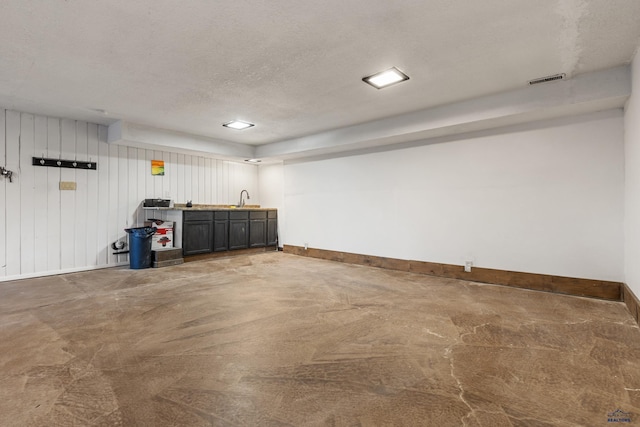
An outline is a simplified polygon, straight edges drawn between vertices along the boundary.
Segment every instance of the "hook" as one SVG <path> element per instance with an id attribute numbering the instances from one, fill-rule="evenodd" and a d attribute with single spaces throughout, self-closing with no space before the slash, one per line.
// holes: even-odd
<path id="1" fill-rule="evenodd" d="M 12 176 L 13 172 L 5 168 L 0 166 L 0 175 L 1 175 L 9 179 L 9 182 L 12 183 Z"/>

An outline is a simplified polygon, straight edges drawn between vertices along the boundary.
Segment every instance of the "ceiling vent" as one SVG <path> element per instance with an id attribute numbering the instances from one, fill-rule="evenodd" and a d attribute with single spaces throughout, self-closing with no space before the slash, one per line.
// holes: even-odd
<path id="1" fill-rule="evenodd" d="M 540 78 L 534 79 L 529 81 L 529 85 L 532 85 L 546 83 L 559 80 L 563 80 L 567 78 L 565 73 L 560 73 L 562 74 L 557 74 Z"/>

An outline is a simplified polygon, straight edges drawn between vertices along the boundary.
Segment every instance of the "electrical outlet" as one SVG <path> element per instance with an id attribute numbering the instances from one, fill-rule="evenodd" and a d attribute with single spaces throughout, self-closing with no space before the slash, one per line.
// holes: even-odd
<path id="1" fill-rule="evenodd" d="M 473 263 L 472 261 L 467 261 L 465 262 L 464 271 L 467 272 L 471 272 L 472 267 Z"/>
<path id="2" fill-rule="evenodd" d="M 62 181 L 60 181 L 59 185 L 59 189 L 62 190 L 70 190 L 75 191 L 77 186 L 76 182 Z"/>
<path id="3" fill-rule="evenodd" d="M 308 243 L 305 242 L 304 245 L 304 250 L 307 250 L 308 248 Z"/>

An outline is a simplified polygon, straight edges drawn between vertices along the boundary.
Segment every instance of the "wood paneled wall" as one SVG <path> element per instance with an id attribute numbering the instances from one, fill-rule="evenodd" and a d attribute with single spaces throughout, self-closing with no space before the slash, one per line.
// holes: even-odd
<path id="1" fill-rule="evenodd" d="M 146 198 L 169 198 L 183 203 L 187 200 L 203 204 L 218 204 L 235 203 L 242 189 L 247 189 L 252 196 L 252 202 L 258 203 L 258 175 L 256 166 L 200 156 L 141 149 L 106 143 L 106 127 L 86 122 L 48 117 L 0 109 L 0 165 L 14 172 L 13 183 L 0 177 L 0 281 L 5 280 L 116 265 L 129 262 L 126 255 L 112 255 L 111 242 L 126 238 L 125 228 L 140 225 L 144 218 L 140 203 Z M 80 170 L 32 166 L 32 156 L 97 162 L 98 170 Z M 150 163 L 152 159 L 165 161 L 165 176 L 152 176 Z M 77 191 L 61 191 L 58 184 L 62 181 L 77 182 Z"/>

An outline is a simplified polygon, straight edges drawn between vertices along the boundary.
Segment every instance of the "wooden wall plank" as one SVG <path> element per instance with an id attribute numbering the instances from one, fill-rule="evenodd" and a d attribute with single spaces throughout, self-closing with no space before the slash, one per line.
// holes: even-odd
<path id="1" fill-rule="evenodd" d="M 154 158 L 154 152 L 151 150 L 146 150 L 145 154 L 146 160 L 144 165 L 145 167 L 145 198 L 155 198 L 154 178 L 151 174 L 151 162 Z"/>
<path id="2" fill-rule="evenodd" d="M 36 251 L 34 254 L 34 268 L 35 272 L 43 272 L 48 270 L 48 263 L 47 238 L 48 232 L 47 227 L 48 207 L 47 180 L 48 168 L 42 167 L 33 167 L 34 171 L 34 179 L 33 198 L 35 207 L 34 210 L 34 239 Z M 47 150 L 47 118 L 43 116 L 35 116 L 34 131 L 34 149 L 33 156 L 45 157 Z"/>
<path id="3" fill-rule="evenodd" d="M 161 198 L 166 199 L 170 198 L 171 191 L 171 187 L 170 176 L 169 174 L 171 170 L 171 157 L 169 152 L 163 152 L 163 159 L 165 167 L 165 171 L 163 176 L 161 177 L 162 183 L 162 191 Z"/>
<path id="4" fill-rule="evenodd" d="M 183 171 L 183 175 L 184 197 L 184 201 L 193 200 L 191 181 L 191 155 L 184 155 L 184 160 L 182 165 Z"/>
<path id="5" fill-rule="evenodd" d="M 138 201 L 140 207 L 138 217 L 138 224 L 143 223 L 145 218 L 144 216 L 144 212 L 142 209 L 142 204 L 145 198 L 147 198 L 146 190 L 145 185 L 145 168 L 146 154 L 144 149 L 137 149 L 136 152 L 135 163 L 134 167 L 136 174 L 136 189 L 137 193 L 136 198 Z"/>
<path id="6" fill-rule="evenodd" d="M 185 200 L 193 200 L 194 198 L 192 182 L 192 156 L 188 155 L 185 155 L 184 164 L 184 174 L 185 196 Z"/>
<path id="7" fill-rule="evenodd" d="M 118 192 L 121 178 L 119 175 L 119 158 L 118 160 L 119 151 L 118 146 L 109 144 L 109 167 L 108 180 L 109 184 L 108 203 L 107 210 L 108 208 L 108 226 L 109 232 L 107 244 L 108 247 L 120 237 L 119 226 L 119 220 L 118 215 L 119 211 L 118 206 L 119 199 Z M 108 264 L 115 264 L 121 260 L 109 250 Z"/>
<path id="8" fill-rule="evenodd" d="M 80 267 L 87 265 L 87 236 L 89 232 L 89 222 L 87 217 L 88 209 L 88 188 L 87 190 L 89 174 L 96 174 L 93 170 L 78 169 L 74 171 L 77 185 L 75 193 L 75 219 L 74 223 L 75 229 L 75 247 L 74 266 Z M 81 121 L 76 121 L 76 148 L 74 160 L 84 161 L 88 161 L 88 123 Z"/>
<path id="9" fill-rule="evenodd" d="M 59 186 L 61 169 L 49 167 L 47 168 L 47 271 L 55 271 L 61 268 L 61 206 Z M 47 118 L 47 157 L 52 158 L 60 158 L 61 154 L 60 119 Z"/>
<path id="10" fill-rule="evenodd" d="M 213 204 L 221 204 L 220 191 L 219 192 L 220 182 L 220 168 L 218 159 L 212 159 L 212 166 L 213 170 L 212 175 L 212 180 Z"/>
<path id="11" fill-rule="evenodd" d="M 0 199 L 6 202 L 0 206 L 0 231 L 6 237 L 7 227 L 8 225 L 6 221 L 7 206 L 6 199 L 6 187 L 7 183 L 5 178 L 0 178 Z M 0 108 L 0 166 L 6 166 L 6 144 L 5 140 L 6 132 L 6 110 Z M 7 266 L 6 257 L 8 240 L 5 237 L 0 243 L 0 277 L 6 276 L 6 264 Z"/>
<path id="12" fill-rule="evenodd" d="M 241 190 L 237 184 L 237 165 L 231 162 L 227 162 L 228 166 L 228 184 L 229 182 L 228 188 L 230 200 L 231 203 L 238 203 L 240 199 L 239 197 Z"/>
<path id="13" fill-rule="evenodd" d="M 215 204 L 222 204 L 222 176 L 222 163 L 220 159 L 215 159 L 215 200 Z"/>
<path id="14" fill-rule="evenodd" d="M 172 197 L 171 195 L 173 191 L 172 185 L 173 183 L 171 178 L 175 173 L 175 166 L 172 162 L 172 153 L 164 152 L 165 170 L 165 174 L 163 177 L 163 198 L 168 199 Z"/>
<path id="15" fill-rule="evenodd" d="M 207 203 L 205 193 L 206 193 L 205 168 L 205 163 L 203 157 L 199 156 L 198 159 L 198 174 L 197 178 L 198 186 L 198 200 L 200 200 L 200 203 Z"/>
<path id="16" fill-rule="evenodd" d="M 203 203 L 208 204 L 213 204 L 212 190 L 211 186 L 212 178 L 212 174 L 213 170 L 211 166 L 211 158 L 204 158 L 204 163 L 203 167 L 204 173 L 204 185 L 203 185 L 205 193 L 204 195 L 204 199 Z"/>
<path id="17" fill-rule="evenodd" d="M 185 154 L 177 154 L 177 167 L 176 165 L 177 172 L 177 179 L 176 202 L 179 203 L 185 203 L 187 200 L 185 185 Z"/>
<path id="18" fill-rule="evenodd" d="M 21 266 L 20 257 L 21 253 L 20 224 L 21 213 L 20 192 L 20 184 L 22 177 L 20 176 L 19 165 L 20 161 L 19 156 L 20 132 L 21 128 L 20 123 L 20 113 L 8 110 L 6 114 L 6 162 L 6 168 L 14 172 L 13 183 L 5 182 L 6 193 L 5 197 L 6 203 L 6 261 L 7 265 L 6 272 L 8 276 L 19 275 Z"/>
<path id="19" fill-rule="evenodd" d="M 142 208 L 140 204 L 141 200 L 138 200 L 138 183 L 137 176 L 138 178 L 137 169 L 137 149 L 133 147 L 125 147 L 127 151 L 127 168 L 126 172 L 127 176 L 127 199 L 128 203 L 127 212 L 128 214 L 127 227 L 133 227 L 141 224 L 140 219 Z"/>
<path id="20" fill-rule="evenodd" d="M 170 165 L 171 163 L 169 175 L 170 187 L 170 199 L 177 203 L 178 195 L 178 169 L 177 165 L 178 161 L 178 153 L 171 153 L 170 160 Z"/>
<path id="21" fill-rule="evenodd" d="M 191 167 L 190 171 L 191 189 L 191 197 L 194 204 L 202 203 L 199 197 L 199 181 L 198 183 L 199 175 L 199 162 L 197 156 L 191 156 Z"/>
<path id="22" fill-rule="evenodd" d="M 98 220 L 96 224 L 96 233 L 98 238 L 97 246 L 98 266 L 104 266 L 109 265 L 111 260 L 110 249 L 110 239 L 109 219 L 110 203 L 109 196 L 111 163 L 109 154 L 110 148 L 109 144 L 105 142 L 106 140 L 106 127 L 100 126 L 98 129 L 98 151 L 99 155 L 98 162 L 98 196 L 100 205 L 98 209 Z"/>
<path id="23" fill-rule="evenodd" d="M 118 208 L 116 227 L 116 239 L 112 240 L 127 240 L 127 235 L 125 229 L 134 226 L 131 214 L 133 208 L 130 202 L 130 197 L 128 182 L 128 147 L 124 146 L 118 146 L 118 159 L 117 157 L 118 171 L 117 204 Z M 124 254 L 117 256 L 119 262 L 127 262 L 128 256 Z"/>
<path id="24" fill-rule="evenodd" d="M 99 188 L 98 181 L 99 169 L 92 171 L 87 171 L 86 191 L 87 207 L 86 215 L 87 219 L 86 246 L 86 253 L 87 265 L 99 265 L 98 254 L 98 235 L 100 227 L 98 223 L 99 195 Z M 87 160 L 93 162 L 97 162 L 99 157 L 98 144 L 98 125 L 90 123 L 87 126 Z M 100 168 L 100 163 L 97 168 Z"/>
<path id="25" fill-rule="evenodd" d="M 35 270 L 35 258 L 36 254 L 35 239 L 35 222 L 34 218 L 38 203 L 34 198 L 34 167 L 32 164 L 32 157 L 34 152 L 35 126 L 35 117 L 30 114 L 22 113 L 20 123 L 20 146 L 19 150 L 20 158 L 19 176 L 20 196 L 20 218 L 19 222 L 20 232 L 20 274 L 32 274 Z"/>
<path id="26" fill-rule="evenodd" d="M 223 204 L 233 204 L 237 201 L 232 200 L 230 191 L 229 190 L 229 180 L 230 176 L 229 171 L 229 163 L 225 161 L 220 161 L 221 166 L 221 171 L 220 180 L 221 184 L 220 189 L 221 187 L 221 192 L 220 196 L 222 201 L 220 202 Z"/>
<path id="27" fill-rule="evenodd" d="M 76 191 L 62 190 L 60 192 L 61 225 L 60 229 L 62 241 L 60 248 L 61 256 L 61 269 L 70 269 L 76 266 L 75 261 L 75 256 L 76 238 L 75 231 L 76 211 Z M 73 159 L 76 148 L 76 136 L 75 121 L 68 119 L 61 119 L 61 155 L 62 159 Z M 65 168 L 60 168 L 60 182 L 76 182 L 76 170 Z"/>

